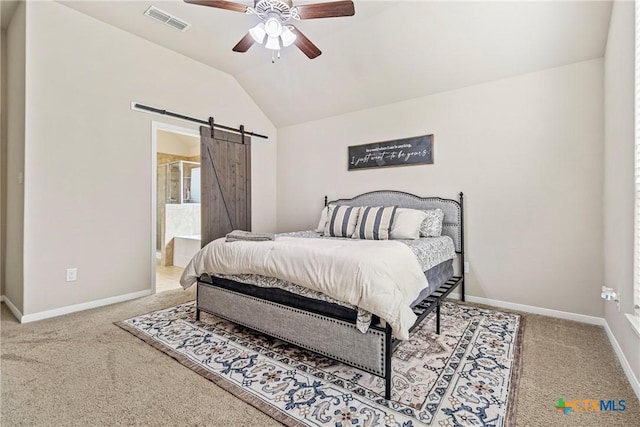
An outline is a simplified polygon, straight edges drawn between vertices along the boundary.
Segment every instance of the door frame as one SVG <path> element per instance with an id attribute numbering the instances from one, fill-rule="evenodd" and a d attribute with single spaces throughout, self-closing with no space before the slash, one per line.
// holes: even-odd
<path id="1" fill-rule="evenodd" d="M 179 126 L 152 120 L 151 125 L 151 214 L 151 294 L 156 294 L 156 268 L 157 224 L 157 133 L 159 131 L 166 131 L 196 137 L 200 139 L 199 127 L 195 129 L 186 127 Z"/>

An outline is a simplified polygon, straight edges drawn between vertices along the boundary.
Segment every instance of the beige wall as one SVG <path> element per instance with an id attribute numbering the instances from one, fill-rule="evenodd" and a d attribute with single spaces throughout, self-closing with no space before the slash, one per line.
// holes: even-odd
<path id="1" fill-rule="evenodd" d="M 619 313 L 614 303 L 606 303 L 606 320 L 623 351 L 635 374 L 636 378 L 640 379 L 640 340 L 623 314 L 632 312 L 633 304 L 633 237 L 634 193 L 634 42 L 634 2 L 615 1 L 613 7 L 605 58 L 605 144 L 604 189 L 604 229 L 605 284 L 618 290 L 621 295 L 621 309 Z"/>
<path id="2" fill-rule="evenodd" d="M 4 275 L 5 267 L 6 237 L 6 187 L 7 149 L 7 33 L 3 28 L 0 32 L 0 132 L 0 295 L 5 295 L 5 279 Z M 2 15 L 0 6 L 0 19 Z"/>
<path id="3" fill-rule="evenodd" d="M 26 3 L 21 1 L 7 31 L 7 72 L 8 76 L 7 105 L 7 167 L 6 171 L 7 183 L 7 204 L 6 219 L 7 231 L 6 235 L 5 282 L 4 294 L 15 306 L 18 310 L 22 311 L 24 306 L 23 267 L 24 222 L 23 218 L 25 197 L 24 184 L 20 183 L 19 177 L 25 170 L 25 81 L 26 59 Z"/>
<path id="4" fill-rule="evenodd" d="M 278 230 L 312 229 L 317 223 L 325 193 L 331 198 L 348 197 L 370 190 L 395 189 L 422 195 L 454 197 L 462 190 L 466 196 L 466 228 L 467 256 L 471 269 L 468 279 L 468 293 L 474 296 L 602 317 L 604 313 L 599 293 L 603 280 L 602 240 L 603 62 L 599 59 L 502 80 L 376 108 L 278 129 Z M 347 172 L 347 146 L 434 133 L 435 164 Z"/>
<path id="5" fill-rule="evenodd" d="M 27 11 L 28 66 L 27 71 L 27 120 L 25 212 L 25 315 L 85 302 L 151 289 L 152 255 L 151 202 L 152 178 L 151 121 L 160 121 L 184 127 L 196 127 L 164 117 L 131 110 L 130 103 L 134 101 L 195 117 L 215 116 L 220 123 L 243 124 L 250 130 L 270 135 L 269 141 L 255 140 L 252 159 L 253 226 L 260 231 L 275 230 L 275 181 L 276 129 L 235 80 L 228 75 L 82 14 L 55 2 L 30 2 Z M 78 267 L 78 281 L 69 283 L 64 282 L 67 267 Z"/>
<path id="6" fill-rule="evenodd" d="M 200 156 L 200 138 L 196 136 L 185 135 L 167 131 L 157 130 L 157 151 L 160 153 L 164 153 L 187 157 Z"/>

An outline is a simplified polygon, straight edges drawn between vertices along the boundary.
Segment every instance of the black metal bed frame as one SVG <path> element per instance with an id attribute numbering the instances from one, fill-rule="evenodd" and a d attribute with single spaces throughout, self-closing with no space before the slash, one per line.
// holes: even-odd
<path id="1" fill-rule="evenodd" d="M 460 255 L 459 270 L 459 275 L 450 278 L 427 297 L 411 309 L 416 314 L 417 318 L 414 324 L 408 331 L 411 332 L 430 314 L 435 310 L 436 314 L 436 334 L 440 335 L 440 306 L 443 301 L 456 287 L 461 286 L 461 301 L 465 302 L 464 239 L 464 195 L 460 191 L 458 202 L 452 199 L 448 199 L 460 206 L 460 251 L 455 251 Z M 391 381 L 392 373 L 391 364 L 393 351 L 402 341 L 392 336 L 392 330 L 389 324 L 384 327 L 379 324 L 370 326 L 370 328 L 384 332 L 385 339 L 384 346 L 385 355 L 384 366 L 385 393 L 384 398 L 390 401 L 391 393 Z M 198 289 L 201 283 L 211 286 L 215 286 L 215 276 L 210 276 L 205 274 L 199 278 L 196 293 L 196 320 L 199 322 L 201 311 L 204 311 L 215 316 L 220 316 L 198 306 Z M 325 206 L 329 205 L 325 195 Z M 331 318 L 329 314 L 324 314 L 324 316 Z M 234 319 L 226 319 L 232 321 Z"/>
<path id="2" fill-rule="evenodd" d="M 460 257 L 459 270 L 461 275 L 457 276 L 453 276 L 427 297 L 411 309 L 417 315 L 417 319 L 414 324 L 408 331 L 411 332 L 423 321 L 426 316 L 436 310 L 436 334 L 440 335 L 440 307 L 443 300 L 459 285 L 461 286 L 461 301 L 465 302 L 465 291 L 464 278 L 465 274 L 464 253 L 464 196 L 462 192 L 459 193 L 460 219 L 460 243 L 461 249 L 459 253 Z M 402 341 L 392 337 L 392 331 L 388 323 L 384 329 L 385 333 L 385 399 L 389 401 L 391 392 L 391 378 L 392 374 L 391 366 L 392 354 L 394 350 Z M 329 204 L 325 195 L 325 207 Z"/>

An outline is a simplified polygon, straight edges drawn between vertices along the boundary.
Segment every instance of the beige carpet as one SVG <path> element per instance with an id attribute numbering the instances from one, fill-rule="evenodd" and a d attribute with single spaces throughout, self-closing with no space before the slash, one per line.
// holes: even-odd
<path id="1" fill-rule="evenodd" d="M 0 336 L 1 413 L 0 426 L 101 426 L 124 425 L 167 426 L 272 426 L 278 423 L 157 350 L 117 327 L 113 322 L 194 299 L 194 292 L 177 290 L 116 305 L 23 325 L 18 324 L 4 304 L 1 311 Z M 595 326 L 534 315 L 526 315 L 524 352 L 517 406 L 516 426 L 640 426 L 640 404 L 631 389 L 602 328 Z M 627 400 L 627 411 L 620 413 L 589 413 L 561 415 L 553 408 L 559 397 L 574 399 L 604 399 Z"/>

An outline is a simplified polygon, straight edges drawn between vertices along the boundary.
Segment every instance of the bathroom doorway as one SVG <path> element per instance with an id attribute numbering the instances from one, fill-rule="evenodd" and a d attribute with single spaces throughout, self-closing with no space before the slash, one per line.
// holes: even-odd
<path id="1" fill-rule="evenodd" d="M 200 176 L 200 138 L 197 130 L 179 127 L 153 121 L 152 131 L 153 161 L 154 174 L 152 190 L 153 216 L 153 237 L 152 242 L 154 287 L 155 293 L 180 288 L 179 279 L 184 268 L 193 255 L 200 247 Z"/>

